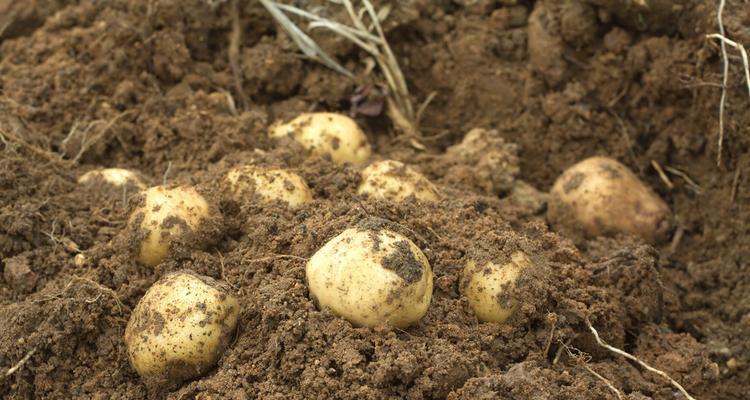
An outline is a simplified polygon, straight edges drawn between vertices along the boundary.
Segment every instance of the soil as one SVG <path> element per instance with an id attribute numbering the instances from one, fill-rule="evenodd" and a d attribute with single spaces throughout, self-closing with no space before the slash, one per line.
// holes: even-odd
<path id="1" fill-rule="evenodd" d="M 647 0 L 648 9 L 628 0 L 473 0 L 393 2 L 384 27 L 417 105 L 435 93 L 421 117 L 424 150 L 411 146 L 379 111 L 378 98 L 363 102 L 364 87 L 374 82 L 366 67 L 366 55 L 344 41 L 318 31 L 313 37 L 359 77 L 357 82 L 300 57 L 293 42 L 255 1 L 114 0 L 108 2 L 0 1 L 0 253 L 2 272 L 0 291 L 0 396 L 12 399 L 50 398 L 297 399 L 309 398 L 550 399 L 618 398 L 598 374 L 627 399 L 670 399 L 682 397 L 666 380 L 598 346 L 586 325 L 589 320 L 605 340 L 669 374 L 697 399 L 741 399 L 750 391 L 750 248 L 747 244 L 750 227 L 750 109 L 740 61 L 731 47 L 724 142 L 718 146 L 722 65 L 719 47 L 704 36 L 718 31 L 715 0 Z M 332 236 L 377 217 L 421 247 L 433 268 L 435 287 L 428 315 L 408 329 L 358 328 L 314 305 L 305 285 L 304 262 Z M 184 268 L 226 282 L 240 298 L 242 311 L 235 339 L 210 373 L 168 389 L 148 388 L 129 364 L 123 335 L 131 312 L 149 286 L 166 273 Z M 624 163 L 668 203 L 677 221 L 668 241 L 651 244 L 627 235 L 578 241 L 551 230 L 545 219 L 546 193 L 565 168 L 592 155 L 608 155 Z M 212 247 L 183 246 L 154 268 L 141 265 L 133 258 L 127 223 L 137 195 L 77 183 L 78 176 L 99 167 L 129 168 L 143 174 L 149 184 L 194 185 L 222 215 Z M 357 119 L 374 147 L 373 158 L 405 161 L 436 184 L 444 195 L 438 203 L 395 203 L 356 196 L 360 169 L 310 157 L 293 140 L 270 141 L 266 133 L 271 123 L 309 111 L 358 111 Z M 480 324 L 460 292 L 460 273 L 467 259 L 506 261 L 518 249 L 530 255 L 534 265 L 517 284 L 518 311 L 504 324 Z M 247 202 L 228 200 L 221 179 L 232 167 L 249 163 L 287 168 L 304 177 L 316 200 L 296 210 L 251 196 Z M 750 8 L 740 0 L 728 0 L 724 15 L 727 37 L 750 46 Z M 239 48 L 231 48 L 233 5 L 238 4 Z M 469 132 L 485 132 L 475 147 L 456 147 Z M 345 17 L 334 4 L 318 10 L 334 18 Z M 328 2 L 306 2 L 313 8 Z"/>

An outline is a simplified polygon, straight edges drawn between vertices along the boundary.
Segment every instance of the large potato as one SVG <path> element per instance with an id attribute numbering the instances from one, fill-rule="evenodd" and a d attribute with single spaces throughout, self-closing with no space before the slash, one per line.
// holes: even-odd
<path id="1" fill-rule="evenodd" d="M 490 261 L 480 265 L 473 259 L 468 260 L 464 269 L 461 281 L 462 291 L 467 298 L 471 307 L 480 321 L 501 323 L 508 319 L 516 309 L 518 304 L 515 294 L 517 280 L 526 268 L 531 267 L 531 261 L 527 255 L 519 250 L 512 254 L 510 262 L 499 264 Z"/>
<path id="2" fill-rule="evenodd" d="M 245 165 L 231 170 L 226 177 L 226 181 L 235 200 L 240 201 L 247 197 L 257 195 L 266 201 L 280 201 L 285 203 L 291 208 L 297 208 L 312 200 L 312 193 L 304 180 L 297 174 L 278 168 L 268 168 L 249 165 Z"/>
<path id="3" fill-rule="evenodd" d="M 338 164 L 349 163 L 356 165 L 361 165 L 367 162 L 371 153 L 371 148 L 365 135 L 354 120 L 344 115 L 333 113 L 304 113 L 287 123 L 276 123 L 270 129 L 270 136 L 276 138 L 291 137 L 300 143 L 314 155 L 330 157 L 333 162 Z"/>
<path id="4" fill-rule="evenodd" d="M 148 189 L 142 193 L 142 197 L 133 211 L 129 220 L 128 227 L 130 236 L 129 241 L 136 249 L 138 260 L 145 265 L 154 266 L 160 263 L 167 255 L 172 244 L 178 241 L 202 247 L 201 239 L 197 233 L 203 225 L 209 220 L 213 213 L 204 197 L 191 187 L 184 186 L 169 188 L 162 186 L 156 186 Z"/>
<path id="5" fill-rule="evenodd" d="M 590 237 L 621 233 L 637 235 L 649 241 L 655 241 L 666 236 L 671 227 L 671 212 L 666 203 L 640 181 L 627 167 L 615 160 L 604 157 L 592 157 L 576 164 L 566 170 L 557 180 L 551 190 L 548 208 L 548 219 L 555 228 Z"/>
<path id="6" fill-rule="evenodd" d="M 385 324 L 401 328 L 420 320 L 425 314 L 430 304 L 433 284 L 432 272 L 428 260 L 418 247 L 406 237 L 385 229 L 366 229 L 350 228 L 332 239 L 311 257 L 306 266 L 306 275 L 311 295 L 321 308 L 329 308 L 333 313 L 346 319 L 356 326 L 370 327 Z"/>
<path id="7" fill-rule="evenodd" d="M 203 374 L 213 367 L 231 341 L 237 324 L 240 309 L 238 299 L 231 294 L 226 285 L 208 277 L 198 275 L 189 271 L 181 271 L 165 275 L 151 287 L 140 300 L 132 313 L 126 328 L 124 338 L 131 365 L 147 383 L 171 385 Z"/>
<path id="8" fill-rule="evenodd" d="M 358 189 L 358 193 L 366 196 L 389 200 L 396 202 L 401 202 L 412 196 L 417 200 L 425 202 L 439 201 L 440 195 L 436 187 L 425 177 L 410 167 L 400 162 L 392 160 L 386 160 L 373 163 L 362 171 L 363 181 Z"/>

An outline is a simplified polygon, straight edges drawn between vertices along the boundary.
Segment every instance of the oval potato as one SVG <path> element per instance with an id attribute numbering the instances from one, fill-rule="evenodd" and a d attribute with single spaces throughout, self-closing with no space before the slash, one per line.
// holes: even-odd
<path id="1" fill-rule="evenodd" d="M 249 165 L 245 165 L 231 170 L 226 177 L 226 181 L 235 200 L 240 201 L 244 198 L 256 194 L 266 201 L 280 201 L 285 203 L 291 208 L 298 208 L 313 199 L 312 193 L 305 181 L 298 174 L 279 168 L 268 168 Z"/>
<path id="2" fill-rule="evenodd" d="M 362 171 L 363 181 L 358 189 L 358 194 L 397 202 L 401 202 L 413 195 L 417 200 L 425 202 L 434 202 L 440 200 L 440 195 L 436 187 L 425 177 L 410 167 L 400 162 L 392 160 L 386 160 L 373 163 Z"/>
<path id="3" fill-rule="evenodd" d="M 303 145 L 312 154 L 318 156 L 328 156 L 335 163 L 339 164 L 350 163 L 354 165 L 361 165 L 367 162 L 371 153 L 371 148 L 366 136 L 354 120 L 342 114 L 330 113 L 305 113 L 286 123 L 276 123 L 270 129 L 269 135 L 273 138 L 291 137 Z"/>
<path id="4" fill-rule="evenodd" d="M 321 308 L 329 308 L 334 314 L 344 318 L 356 326 L 371 327 L 382 324 L 403 328 L 421 319 L 427 311 L 431 300 L 433 281 L 431 268 L 426 257 L 412 241 L 397 233 L 384 229 L 364 229 L 350 228 L 333 238 L 312 256 L 306 266 L 306 276 L 311 295 Z"/>
<path id="5" fill-rule="evenodd" d="M 666 203 L 644 184 L 626 167 L 614 159 L 603 157 L 593 157 L 582 161 L 567 169 L 556 181 L 550 193 L 547 218 L 553 226 L 560 229 L 582 234 L 586 237 L 624 233 L 636 235 L 653 242 L 665 237 L 671 227 L 671 212 Z"/>
<path id="6" fill-rule="evenodd" d="M 462 290 L 475 314 L 481 322 L 503 323 L 517 310 L 518 303 L 513 294 L 518 279 L 526 268 L 530 267 L 532 263 L 528 256 L 519 250 L 511 254 L 511 260 L 504 264 L 498 264 L 490 261 L 480 265 L 473 259 L 468 260 L 464 268 L 461 282 Z"/>
<path id="7" fill-rule="evenodd" d="M 187 235 L 195 234 L 198 230 L 210 217 L 212 213 L 206 200 L 193 187 L 185 186 L 170 188 L 162 186 L 156 186 L 142 192 L 142 199 L 136 208 L 132 211 L 128 226 L 131 235 L 130 242 L 137 247 L 137 257 L 140 262 L 149 266 L 154 266 L 160 263 L 169 253 L 170 245 L 176 241 L 185 241 Z"/>
<path id="8" fill-rule="evenodd" d="M 139 173 L 127 169 L 117 168 L 105 168 L 103 169 L 97 169 L 89 171 L 82 175 L 78 179 L 78 183 L 86 186 L 97 187 L 105 186 L 105 189 L 121 189 L 124 187 L 128 190 L 140 191 L 147 187 Z"/>
<path id="9" fill-rule="evenodd" d="M 151 286 L 135 307 L 125 330 L 124 340 L 127 347 L 130 364 L 147 383 L 171 385 L 203 374 L 213 367 L 231 341 L 237 324 L 240 308 L 237 298 L 231 294 L 227 286 L 209 277 L 202 276 L 189 271 L 179 271 L 165 276 Z"/>

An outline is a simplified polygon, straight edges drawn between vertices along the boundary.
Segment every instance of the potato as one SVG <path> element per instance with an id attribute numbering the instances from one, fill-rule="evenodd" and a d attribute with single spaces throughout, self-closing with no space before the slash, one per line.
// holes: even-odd
<path id="1" fill-rule="evenodd" d="M 426 257 L 417 246 L 406 237 L 386 229 L 349 228 L 333 238 L 312 256 L 306 266 L 306 276 L 311 296 L 321 308 L 329 308 L 334 314 L 344 318 L 356 326 L 371 327 L 382 324 L 403 328 L 419 320 L 425 315 L 431 300 L 433 281 L 431 268 Z"/>
<path id="2" fill-rule="evenodd" d="M 157 186 L 148 189 L 142 193 L 143 197 L 136 208 L 131 214 L 128 225 L 131 235 L 130 243 L 137 247 L 137 257 L 140 262 L 149 266 L 156 266 L 168 255 L 171 244 L 179 241 L 186 243 L 190 241 L 186 239 L 197 237 L 198 229 L 211 217 L 212 213 L 206 200 L 194 188 L 186 186 L 170 188 L 162 186 Z"/>
<path id="3" fill-rule="evenodd" d="M 225 284 L 189 271 L 180 271 L 166 275 L 152 285 L 135 307 L 125 330 L 124 341 L 127 347 L 130 364 L 147 383 L 163 385 L 172 385 L 184 380 L 202 375 L 214 366 L 232 340 L 237 323 L 240 310 L 238 299 L 232 295 Z"/>
<path id="4" fill-rule="evenodd" d="M 331 113 L 304 113 L 287 123 L 277 123 L 272 126 L 269 133 L 272 138 L 291 137 L 300 143 L 314 155 L 323 157 L 327 156 L 335 163 L 339 164 L 350 163 L 354 165 L 361 165 L 367 162 L 371 153 L 371 148 L 366 136 L 353 119 L 341 114 Z"/>
<path id="5" fill-rule="evenodd" d="M 501 323 L 507 320 L 514 312 L 518 305 L 514 295 L 517 280 L 524 270 L 532 264 L 530 259 L 524 252 L 516 251 L 511 256 L 510 262 L 503 264 L 499 264 L 489 261 L 479 267 L 474 259 L 469 259 L 465 266 L 461 280 L 462 291 L 480 322 L 490 322 Z"/>
<path id="6" fill-rule="evenodd" d="M 362 171 L 363 181 L 358 189 L 358 193 L 366 196 L 389 200 L 396 202 L 401 202 L 411 196 L 420 201 L 427 202 L 439 201 L 440 195 L 438 190 L 427 178 L 410 167 L 400 162 L 392 160 L 386 160 L 373 163 Z"/>
<path id="7" fill-rule="evenodd" d="M 280 201 L 285 203 L 291 208 L 297 208 L 312 200 L 312 193 L 303 179 L 297 174 L 278 168 L 267 168 L 249 165 L 245 165 L 231 170 L 226 176 L 226 180 L 233 197 L 238 201 L 256 194 L 266 201 Z"/>
<path id="8" fill-rule="evenodd" d="M 555 228 L 575 234 L 582 234 L 586 237 L 623 233 L 636 235 L 652 242 L 665 237 L 671 228 L 671 212 L 663 200 L 641 182 L 627 167 L 615 160 L 604 157 L 592 157 L 578 163 L 567 169 L 557 180 L 551 190 L 548 208 L 548 219 Z"/>
<path id="9" fill-rule="evenodd" d="M 146 185 L 140 174 L 126 169 L 118 168 L 107 168 L 89 171 L 78 178 L 78 183 L 84 185 L 97 188 L 103 188 L 105 191 L 115 189 L 119 192 L 125 190 L 136 192 L 145 189 Z"/>

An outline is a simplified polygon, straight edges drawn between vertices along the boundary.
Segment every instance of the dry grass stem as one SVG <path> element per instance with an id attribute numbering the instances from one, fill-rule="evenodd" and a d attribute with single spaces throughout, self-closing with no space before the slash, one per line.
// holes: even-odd
<path id="1" fill-rule="evenodd" d="M 242 40 L 242 28 L 239 13 L 239 9 L 238 0 L 231 0 L 231 8 L 232 30 L 230 31 L 229 40 L 228 57 L 234 79 L 235 89 L 241 103 L 240 107 L 247 107 L 249 104 L 249 100 L 243 89 L 243 78 L 239 54 L 240 44 Z M 234 108 L 233 107 L 230 103 L 230 108 Z"/>
<path id="2" fill-rule="evenodd" d="M 651 164 L 652 166 L 657 172 L 660 178 L 671 191 L 674 187 L 674 185 L 662 168 L 659 163 L 654 160 L 651 160 Z"/>
<path id="3" fill-rule="evenodd" d="M 616 354 L 624 357 L 639 364 L 643 368 L 664 378 L 669 381 L 671 385 L 675 387 L 679 391 L 689 400 L 695 400 L 681 385 L 664 372 L 652 367 L 638 358 L 626 352 L 608 344 L 601 339 L 597 330 L 593 326 L 587 318 L 586 323 L 592 333 L 593 334 L 598 345 Z"/>
<path id="4" fill-rule="evenodd" d="M 358 11 L 351 0 L 328 0 L 332 3 L 343 6 L 349 17 L 350 25 L 339 23 L 300 8 L 267 0 L 260 0 L 261 2 L 297 45 L 306 56 L 353 79 L 354 75 L 324 51 L 284 13 L 291 14 L 309 21 L 309 29 L 326 29 L 356 45 L 373 57 L 385 82 L 390 90 L 387 110 L 395 126 L 411 137 L 421 137 L 417 125 L 423 109 L 416 113 L 411 102 L 407 84 L 396 58 L 385 36 L 381 23 L 390 13 L 390 7 L 386 6 L 377 11 L 369 0 L 361 0 L 361 7 Z M 417 142 L 417 147 L 424 147 Z M 426 104 L 432 99 L 428 97 Z"/>
<path id="5" fill-rule="evenodd" d="M 38 349 L 34 348 L 28 352 L 20 361 L 6 371 L 5 376 L 8 377 L 20 369 L 31 357 L 37 350 Z"/>

